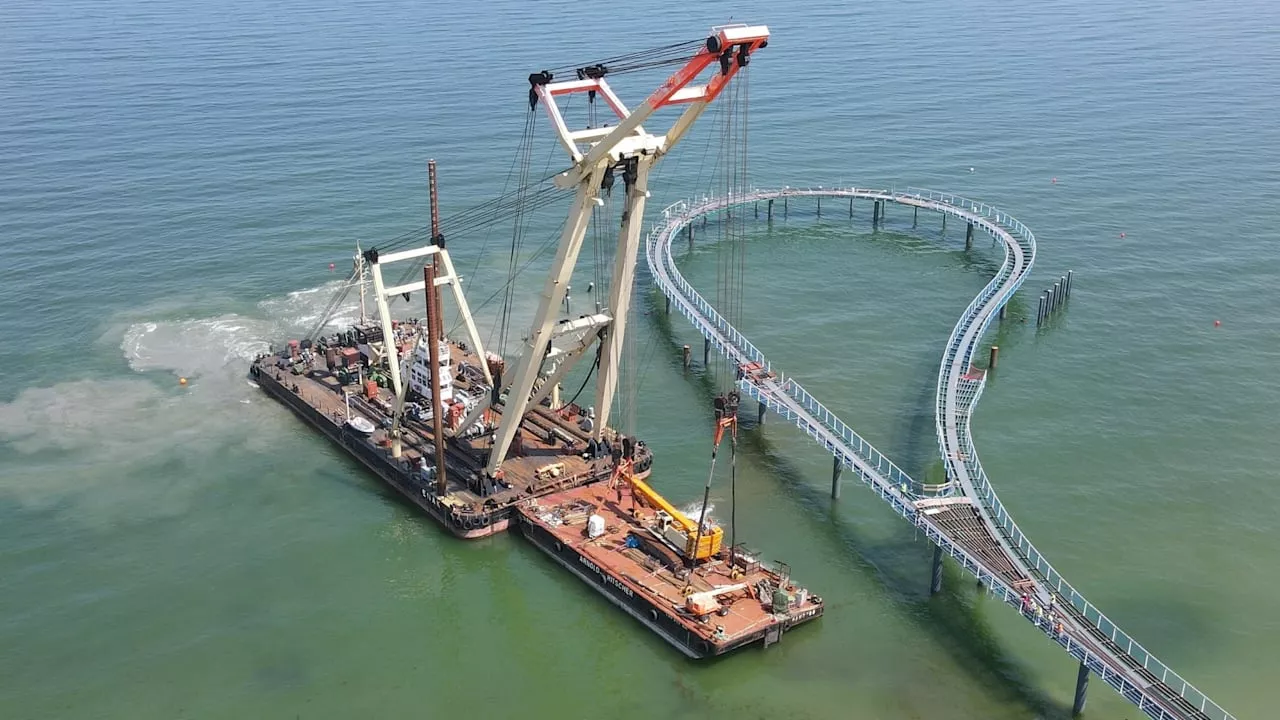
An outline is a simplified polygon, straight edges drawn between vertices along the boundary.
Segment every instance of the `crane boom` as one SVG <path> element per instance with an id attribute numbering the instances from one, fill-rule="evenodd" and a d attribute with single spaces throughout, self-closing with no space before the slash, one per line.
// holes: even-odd
<path id="1" fill-rule="evenodd" d="M 485 470 L 492 478 L 502 464 L 532 400 L 532 394 L 552 340 L 556 316 L 563 300 L 584 239 L 592 207 L 604 204 L 599 195 L 604 179 L 619 171 L 626 185 L 625 203 L 604 323 L 598 336 L 602 343 L 596 398 L 595 441 L 604 439 L 615 393 L 638 252 L 650 170 L 654 163 L 671 150 L 733 77 L 748 64 L 752 53 L 768 45 L 768 27 L 740 25 L 715 27 L 702 48 L 633 111 L 627 108 L 608 85 L 605 68 L 569 81 L 557 82 L 548 70 L 531 74 L 531 105 L 541 101 L 573 165 L 554 179 L 559 188 L 575 188 L 575 197 L 529 333 L 514 371 L 504 378 L 505 403 Z M 583 92 L 602 97 L 619 120 L 614 127 L 570 131 L 555 100 L 559 96 Z M 666 133 L 650 134 L 641 126 L 660 108 L 677 105 L 687 106 Z M 706 69 L 714 65 L 718 69 L 704 86 L 691 85 Z M 566 359 L 559 372 L 566 372 L 584 351 Z"/>
<path id="2" fill-rule="evenodd" d="M 699 532 L 699 524 L 684 513 L 672 505 L 647 483 L 633 475 L 631 461 L 623 459 L 616 468 L 610 483 L 614 485 L 620 482 L 626 484 L 630 489 L 633 499 L 643 505 L 670 516 L 674 526 L 675 533 L 668 532 L 664 537 L 679 549 L 686 560 L 704 560 L 715 556 L 721 549 L 724 532 L 719 526 L 712 526 Z"/>

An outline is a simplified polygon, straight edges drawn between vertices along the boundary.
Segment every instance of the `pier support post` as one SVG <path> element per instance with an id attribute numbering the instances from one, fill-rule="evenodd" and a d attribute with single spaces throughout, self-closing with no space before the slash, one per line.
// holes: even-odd
<path id="1" fill-rule="evenodd" d="M 754 203 L 754 217 L 758 220 L 759 212 L 758 201 Z"/>
<path id="2" fill-rule="evenodd" d="M 918 221 L 918 212 L 919 208 L 914 206 L 913 211 L 913 228 L 917 227 Z"/>
<path id="3" fill-rule="evenodd" d="M 817 199 L 817 216 L 820 217 L 821 215 L 821 197 L 820 195 Z"/>
<path id="4" fill-rule="evenodd" d="M 1066 276 L 1066 292 L 1069 299 L 1069 295 L 1070 297 L 1073 277 L 1073 271 L 1069 270 Z"/>
<path id="5" fill-rule="evenodd" d="M 998 361 L 999 347 L 993 344 L 990 349 L 989 355 L 988 370 L 993 371 L 996 369 Z"/>
<path id="6" fill-rule="evenodd" d="M 705 338 L 704 341 L 704 368 L 709 365 L 709 357 L 711 345 L 711 342 L 709 338 Z"/>
<path id="7" fill-rule="evenodd" d="M 873 200 L 873 226 L 878 225 L 881 219 L 882 205 L 880 200 Z"/>
<path id="8" fill-rule="evenodd" d="M 849 201 L 849 217 L 851 218 L 853 217 L 854 203 L 854 199 L 851 197 Z"/>
<path id="9" fill-rule="evenodd" d="M 841 487 L 842 462 L 840 456 L 833 456 L 833 465 L 831 491 L 831 499 L 836 500 L 840 499 Z"/>
<path id="10" fill-rule="evenodd" d="M 788 198 L 784 196 L 784 218 L 787 217 L 788 211 Z"/>
<path id="11" fill-rule="evenodd" d="M 682 364 L 685 371 L 689 370 L 691 366 L 691 347 L 687 344 L 682 347 Z"/>
<path id="12" fill-rule="evenodd" d="M 670 315 L 671 309 L 671 301 L 670 297 L 665 297 L 665 311 L 667 315 Z"/>
<path id="13" fill-rule="evenodd" d="M 1006 319 L 1007 313 L 1007 304 L 1001 306 L 999 314 L 999 319 L 1002 321 Z"/>
<path id="14" fill-rule="evenodd" d="M 773 218 L 773 207 L 774 201 L 772 198 L 767 201 L 767 219 L 771 221 Z"/>
<path id="15" fill-rule="evenodd" d="M 1072 710 L 1073 717 L 1081 714 L 1085 708 L 1089 675 L 1089 668 L 1082 662 L 1079 666 Z"/>
<path id="16" fill-rule="evenodd" d="M 757 415 L 757 425 L 763 425 L 767 411 L 767 407 L 763 401 L 758 402 Z"/>
<path id="17" fill-rule="evenodd" d="M 930 596 L 942 591 L 942 563 L 943 551 L 940 545 L 935 545 L 931 570 Z"/>
<path id="18" fill-rule="evenodd" d="M 974 226 L 972 223 L 968 223 L 966 232 L 965 243 L 965 247 L 966 251 L 971 250 L 974 232 Z"/>

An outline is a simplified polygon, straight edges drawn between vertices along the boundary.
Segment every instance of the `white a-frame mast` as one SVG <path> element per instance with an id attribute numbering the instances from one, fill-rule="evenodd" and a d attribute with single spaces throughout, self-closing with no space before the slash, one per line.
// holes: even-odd
<path id="1" fill-rule="evenodd" d="M 633 112 L 620 101 L 604 78 L 609 69 L 598 65 L 579 71 L 579 79 L 558 82 L 546 71 L 531 75 L 531 102 L 540 99 L 573 165 L 554 180 L 560 188 L 575 188 L 575 198 L 531 328 L 516 367 L 503 382 L 508 394 L 485 471 L 492 477 L 501 465 L 531 403 L 540 399 L 531 396 L 554 337 L 565 333 L 555 322 L 585 236 L 592 206 L 604 204 L 598 195 L 605 177 L 619 171 L 626 185 L 626 198 L 607 306 L 598 314 L 573 323 L 589 333 L 587 345 L 597 336 L 602 338 L 596 405 L 595 439 L 599 440 L 607 425 L 618 379 L 618 371 L 633 283 L 650 168 L 662 156 L 669 153 L 737 72 L 748 63 L 752 52 L 766 46 L 770 31 L 764 26 L 735 25 L 715 28 L 704 45 L 682 68 L 673 74 Z M 557 96 L 584 92 L 603 97 L 618 118 L 616 126 L 569 131 L 555 101 Z M 679 104 L 688 105 L 665 134 L 650 134 L 642 126 L 659 108 Z M 564 356 L 550 381 L 554 382 L 584 353 L 585 345 Z M 691 85 L 707 68 L 719 63 L 706 85 Z"/>

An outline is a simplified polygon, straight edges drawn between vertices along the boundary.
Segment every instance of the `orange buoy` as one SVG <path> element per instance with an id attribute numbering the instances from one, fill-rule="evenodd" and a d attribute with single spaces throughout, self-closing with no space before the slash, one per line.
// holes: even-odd
<path id="1" fill-rule="evenodd" d="M 180 377 L 179 382 L 180 386 L 185 386 L 189 383 L 188 382 L 187 378 L 183 377 Z"/>

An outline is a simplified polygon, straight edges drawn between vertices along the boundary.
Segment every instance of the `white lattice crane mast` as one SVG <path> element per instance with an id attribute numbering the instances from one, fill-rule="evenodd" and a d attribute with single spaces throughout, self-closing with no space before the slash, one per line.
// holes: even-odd
<path id="1" fill-rule="evenodd" d="M 703 47 L 633 111 L 627 109 L 604 79 L 608 69 L 598 66 L 579 72 L 580 79 L 558 82 L 546 71 L 531 75 L 531 98 L 541 101 L 574 165 L 555 179 L 557 186 L 577 191 L 522 354 L 505 384 L 508 391 L 486 470 L 491 477 L 502 463 L 531 401 L 531 395 L 550 350 L 552 338 L 566 333 L 555 323 L 585 235 L 593 204 L 604 204 L 599 195 L 603 181 L 620 168 L 626 187 L 626 199 L 607 304 L 599 314 L 575 321 L 579 331 L 586 329 L 602 341 L 596 401 L 595 440 L 599 440 L 607 425 L 618 378 L 619 363 L 636 266 L 649 172 L 655 161 L 672 150 L 706 108 L 740 69 L 746 66 L 753 52 L 766 46 L 770 31 L 764 26 L 731 25 L 715 28 Z M 555 100 L 558 96 L 584 92 L 603 97 L 618 119 L 617 125 L 572 131 L 567 127 Z M 674 105 L 688 106 L 665 133 L 654 135 L 641 127 L 658 109 Z M 555 375 L 562 376 L 583 353 L 581 348 L 562 359 Z M 705 85 L 690 85 L 712 65 L 716 70 Z"/>

